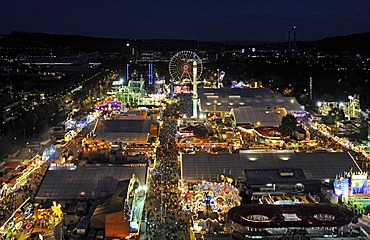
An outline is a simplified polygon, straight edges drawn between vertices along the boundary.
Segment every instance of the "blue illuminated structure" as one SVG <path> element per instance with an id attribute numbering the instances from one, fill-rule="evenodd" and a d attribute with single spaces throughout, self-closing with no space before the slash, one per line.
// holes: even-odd
<path id="1" fill-rule="evenodd" d="M 148 66 L 148 84 L 151 85 L 153 84 L 153 63 L 149 63 Z"/>
<path id="2" fill-rule="evenodd" d="M 67 120 L 65 123 L 65 129 L 66 131 L 76 129 L 76 120 L 71 118 L 72 119 Z"/>
<path id="3" fill-rule="evenodd" d="M 86 127 L 88 123 L 87 122 L 86 120 L 82 120 L 78 122 L 77 127 L 78 128 L 82 129 Z"/>
<path id="4" fill-rule="evenodd" d="M 44 161 L 56 159 L 57 155 L 56 157 L 56 150 L 54 146 L 52 147 L 51 147 L 45 150 L 44 151 L 40 159 L 40 161 Z"/>
<path id="5" fill-rule="evenodd" d="M 90 112 L 89 115 L 88 114 L 86 121 L 87 121 L 87 125 L 88 124 L 94 120 L 93 116 Z"/>
<path id="6" fill-rule="evenodd" d="M 130 79 L 130 76 L 129 71 L 130 73 L 129 69 L 130 65 L 131 64 L 127 63 L 126 68 L 126 81 L 127 83 Z"/>
<path id="7" fill-rule="evenodd" d="M 171 82 L 170 87 L 170 98 L 173 98 L 174 96 L 174 86 L 173 82 Z"/>

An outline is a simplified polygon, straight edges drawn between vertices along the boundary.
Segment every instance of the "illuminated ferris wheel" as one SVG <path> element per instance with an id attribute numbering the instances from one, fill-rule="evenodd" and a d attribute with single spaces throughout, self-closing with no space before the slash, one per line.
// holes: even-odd
<path id="1" fill-rule="evenodd" d="M 202 73 L 203 69 L 203 64 L 201 59 L 194 52 L 188 51 L 181 51 L 177 53 L 171 58 L 169 65 L 169 72 L 171 77 L 170 81 L 176 83 L 181 83 L 183 84 L 192 82 L 193 78 L 193 62 L 196 61 L 197 65 L 197 79 L 199 79 Z"/>

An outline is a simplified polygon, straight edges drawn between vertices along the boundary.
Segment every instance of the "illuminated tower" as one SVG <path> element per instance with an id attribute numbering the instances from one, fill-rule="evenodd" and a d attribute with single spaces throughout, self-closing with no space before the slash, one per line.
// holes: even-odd
<path id="1" fill-rule="evenodd" d="M 288 31 L 288 49 L 289 55 L 291 52 L 291 33 L 292 32 Z"/>
<path id="2" fill-rule="evenodd" d="M 294 53 L 296 50 L 296 26 L 294 23 L 293 30 L 293 45 L 294 43 L 293 47 Z"/>
<path id="3" fill-rule="evenodd" d="M 148 66 L 148 84 L 151 85 L 153 84 L 153 63 L 149 63 Z"/>
<path id="4" fill-rule="evenodd" d="M 127 63 L 126 68 L 126 83 L 127 81 L 127 84 L 130 79 L 130 72 L 129 67 L 130 69 L 130 65 L 131 64 Z"/>
<path id="5" fill-rule="evenodd" d="M 197 118 L 197 104 L 198 100 L 197 87 L 197 62 L 195 58 L 195 54 L 194 53 L 193 68 L 193 118 Z"/>
<path id="6" fill-rule="evenodd" d="M 311 76 L 310 78 L 310 100 L 314 99 L 313 98 L 313 81 Z"/>

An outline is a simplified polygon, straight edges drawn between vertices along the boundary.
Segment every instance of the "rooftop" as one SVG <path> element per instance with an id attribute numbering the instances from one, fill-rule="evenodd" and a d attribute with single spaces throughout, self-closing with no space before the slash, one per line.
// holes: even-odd
<path id="1" fill-rule="evenodd" d="M 109 194 L 115 192 L 118 182 L 131 179 L 132 175 L 135 174 L 138 178 L 141 184 L 145 184 L 146 180 L 147 164 L 140 163 L 142 164 L 125 164 L 121 165 L 117 164 L 101 165 L 88 165 L 84 167 L 64 168 L 60 167 L 54 169 L 50 167 L 46 173 L 37 193 L 36 198 L 38 200 L 54 199 L 58 200 L 67 199 L 75 199 L 88 198 L 92 199 L 100 197 L 103 194 Z"/>
<path id="2" fill-rule="evenodd" d="M 335 179 L 336 175 L 348 171 L 351 166 L 355 172 L 360 171 L 359 167 L 347 152 L 317 152 L 311 153 L 301 152 L 297 153 L 293 151 L 281 150 L 274 151 L 256 150 L 243 150 L 236 154 L 182 154 L 182 178 L 187 181 L 196 181 L 207 180 L 216 181 L 220 179 L 220 175 L 224 174 L 240 181 L 246 181 L 245 170 L 264 169 L 302 169 L 307 179 L 317 179 L 321 180 L 328 179 Z"/>
<path id="3" fill-rule="evenodd" d="M 260 127 L 261 126 L 272 126 L 279 127 L 281 123 L 282 118 L 286 115 L 286 113 L 285 109 L 269 109 L 263 108 L 243 107 L 232 108 L 232 112 L 235 118 L 235 121 L 237 125 L 247 124 L 251 124 L 252 125 L 258 122 Z"/>
<path id="4" fill-rule="evenodd" d="M 249 106 L 253 108 L 267 109 L 268 108 L 284 108 L 288 111 L 302 111 L 303 108 L 297 101 L 294 97 L 284 97 L 279 94 L 273 92 L 267 88 L 259 88 L 231 89 L 227 88 L 217 89 L 209 89 L 205 88 L 203 89 L 199 89 L 198 91 L 200 102 L 200 107 L 203 112 L 207 111 L 212 112 L 227 111 L 231 111 L 231 109 L 240 107 Z"/>
<path id="5" fill-rule="evenodd" d="M 130 143 L 143 144 L 147 143 L 150 132 L 150 129 L 152 121 L 150 120 L 133 120 L 131 119 L 127 120 L 117 119 L 112 120 L 99 120 L 99 121 L 95 130 L 95 135 L 96 133 L 98 139 L 113 142 L 121 142 Z"/>

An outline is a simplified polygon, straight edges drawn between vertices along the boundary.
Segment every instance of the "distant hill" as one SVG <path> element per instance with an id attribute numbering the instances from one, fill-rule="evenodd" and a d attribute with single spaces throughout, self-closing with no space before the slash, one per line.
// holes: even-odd
<path id="1" fill-rule="evenodd" d="M 129 43 L 131 47 L 136 47 L 141 50 L 169 51 L 192 50 L 208 50 L 213 49 L 217 50 L 224 44 L 209 42 L 203 42 L 187 40 L 155 40 L 157 39 L 149 40 L 125 39 L 104 38 L 76 35 L 67 35 L 55 34 L 39 33 L 17 32 L 13 32 L 8 35 L 0 39 L 0 46 L 13 46 L 15 45 L 19 47 L 24 46 L 24 47 L 28 46 L 55 48 L 57 47 L 62 48 L 68 47 L 71 53 L 100 51 L 101 52 L 121 52 L 127 48 L 126 44 Z"/>
<path id="2" fill-rule="evenodd" d="M 370 31 L 365 33 L 353 34 L 345 36 L 341 36 L 331 37 L 325 38 L 318 41 L 313 42 L 309 44 L 310 46 L 315 48 L 318 50 L 330 51 L 335 52 L 340 52 L 347 51 L 355 53 L 370 53 Z"/>
<path id="3" fill-rule="evenodd" d="M 23 47 L 31 46 L 35 47 L 46 48 L 69 48 L 70 53 L 89 52 L 93 52 L 97 51 L 106 52 L 118 52 L 122 51 L 122 47 L 126 44 L 126 41 L 121 39 L 97 38 L 93 37 L 77 35 L 67 35 L 53 34 L 39 33 L 17 32 L 13 32 L 0 40 L 0 45 Z"/>
<path id="4" fill-rule="evenodd" d="M 90 52 L 98 51 L 101 52 L 121 52 L 129 50 L 125 44 L 129 43 L 130 47 L 135 47 L 139 50 L 168 51 L 179 51 L 183 50 L 198 51 L 205 50 L 209 52 L 218 52 L 222 49 L 233 49 L 253 45 L 257 45 L 274 48 L 279 48 L 282 46 L 288 46 L 288 43 L 276 43 L 243 41 L 215 42 L 204 42 L 193 40 L 156 39 L 128 39 L 102 38 L 78 35 L 68 35 L 40 33 L 15 32 L 0 37 L 0 47 L 32 47 L 56 49 L 68 48 L 69 53 Z M 303 48 L 313 49 L 334 52 L 340 52 L 347 51 L 355 53 L 370 53 L 370 32 L 366 33 L 362 33 L 345 36 L 329 37 L 317 41 L 307 42 L 297 42 L 297 44 Z"/>

